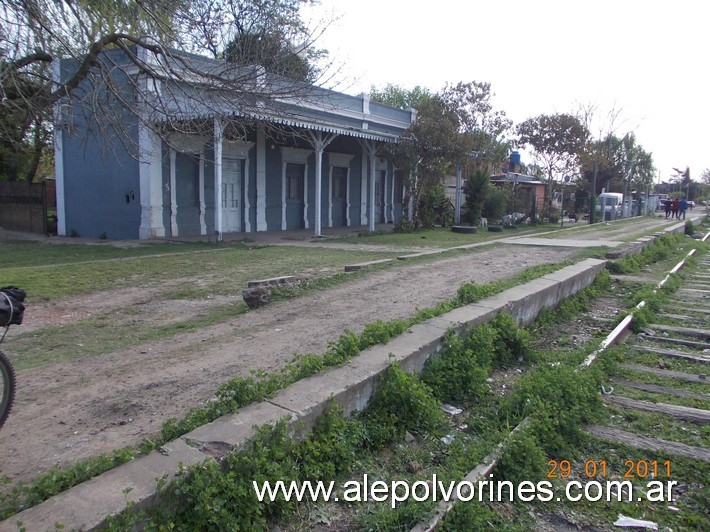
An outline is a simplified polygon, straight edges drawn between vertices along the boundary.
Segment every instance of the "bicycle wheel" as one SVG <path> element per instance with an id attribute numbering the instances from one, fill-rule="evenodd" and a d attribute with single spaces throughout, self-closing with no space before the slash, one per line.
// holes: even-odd
<path id="1" fill-rule="evenodd" d="M 2 427 L 7 418 L 13 403 L 15 392 L 15 375 L 14 370 L 7 356 L 0 350 L 0 366 L 1 382 L 0 413 L 0 428 Z"/>

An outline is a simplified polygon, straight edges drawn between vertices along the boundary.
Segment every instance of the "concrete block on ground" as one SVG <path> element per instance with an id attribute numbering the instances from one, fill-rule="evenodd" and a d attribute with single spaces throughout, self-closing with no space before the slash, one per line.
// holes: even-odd
<path id="1" fill-rule="evenodd" d="M 102 526 L 108 517 L 117 515 L 126 509 L 129 503 L 135 503 L 134 508 L 139 509 L 146 506 L 152 502 L 156 494 L 158 480 L 165 478 L 169 483 L 180 471 L 181 465 L 189 466 L 203 463 L 208 457 L 179 439 L 166 445 L 162 453 L 155 451 L 144 457 L 131 461 L 57 495 L 0 523 L 0 530 L 17 530 L 16 523 L 21 521 L 23 529 L 32 531 L 55 530 L 55 525 L 61 525 L 67 530 L 88 530 Z"/>
<path id="2" fill-rule="evenodd" d="M 447 249 L 440 250 L 436 249 L 438 250 L 427 251 L 410 254 L 398 256 L 397 257 L 398 260 L 407 260 L 422 257 L 438 254 L 440 254 L 446 251 L 450 251 Z"/>
<path id="3" fill-rule="evenodd" d="M 518 325 L 525 325 L 534 321 L 541 309 L 543 308 L 556 306 L 559 302 L 559 284 L 552 281 L 541 278 L 530 282 L 521 287 L 515 287 L 500 293 L 507 301 L 502 310 L 512 316 Z"/>
<path id="4" fill-rule="evenodd" d="M 587 259 L 581 262 L 544 276 L 543 279 L 559 282 L 559 302 L 587 287 L 593 282 L 599 273 L 605 269 L 606 265 L 606 261 L 597 259 Z"/>
<path id="5" fill-rule="evenodd" d="M 389 258 L 387 259 L 382 259 L 364 262 L 355 264 L 347 265 L 343 268 L 345 272 L 351 272 L 370 267 L 371 266 L 388 263 L 394 260 Z"/>
<path id="6" fill-rule="evenodd" d="M 300 282 L 300 279 L 295 276 L 281 276 L 279 277 L 259 280 L 249 281 L 248 286 L 249 288 L 258 287 L 275 287 L 294 284 Z"/>
<path id="7" fill-rule="evenodd" d="M 447 330 L 451 329 L 459 336 L 463 335 L 469 330 L 477 325 L 484 323 L 488 321 L 499 312 L 498 307 L 487 307 L 476 303 L 455 309 L 430 320 L 426 323 L 431 323 L 438 324 L 440 328 Z"/>
<path id="8" fill-rule="evenodd" d="M 445 335 L 448 329 L 450 322 L 439 317 L 411 327 L 407 332 L 391 340 L 387 345 L 392 360 L 397 360 L 404 371 L 420 373 L 429 356 L 441 349 Z"/>
<path id="9" fill-rule="evenodd" d="M 249 405 L 239 409 L 236 413 L 225 415 L 182 436 L 185 441 L 205 454 L 220 459 L 241 446 L 254 435 L 254 427 L 266 424 L 274 424 L 293 413 L 267 402 L 262 402 Z"/>
<path id="10" fill-rule="evenodd" d="M 624 257 L 633 253 L 638 253 L 653 242 L 653 239 L 647 240 L 639 239 L 635 241 L 628 244 L 623 248 L 619 250 L 610 251 L 605 254 L 605 258 L 610 259 L 616 259 Z"/>
<path id="11" fill-rule="evenodd" d="M 277 393 L 269 402 L 292 413 L 302 426 L 302 430 L 310 429 L 318 418 L 325 410 L 331 398 L 342 405 L 345 416 L 364 409 L 375 391 L 380 379 L 393 361 L 398 361 L 403 369 L 408 372 L 420 372 L 425 360 L 434 352 L 439 349 L 446 330 L 434 325 L 419 324 L 385 344 L 379 344 L 364 351 L 344 365 L 328 369 L 324 372 L 302 380 Z"/>

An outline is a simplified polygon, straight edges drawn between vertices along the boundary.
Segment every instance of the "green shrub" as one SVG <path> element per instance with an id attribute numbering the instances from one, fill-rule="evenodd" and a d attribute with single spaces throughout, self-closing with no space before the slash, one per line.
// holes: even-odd
<path id="1" fill-rule="evenodd" d="M 474 282 L 470 282 L 462 285 L 458 288 L 456 300 L 459 306 L 470 304 L 478 301 L 495 293 L 496 289 L 489 285 L 478 285 Z"/>
<path id="2" fill-rule="evenodd" d="M 286 501 L 280 492 L 276 501 L 259 501 L 254 490 L 253 481 L 259 486 L 265 481 L 333 480 L 349 472 L 358 455 L 357 450 L 363 441 L 361 426 L 346 419 L 340 406 L 333 402 L 317 421 L 315 427 L 306 438 L 300 441 L 292 437 L 285 420 L 273 426 L 261 427 L 242 451 L 226 455 L 221 467 L 216 461 L 207 461 L 199 466 L 190 468 L 183 480 L 173 484 L 166 491 L 163 504 L 155 508 L 151 523 L 156 529 L 209 530 L 237 530 L 268 529 L 268 519 L 280 516 L 294 509 L 296 500 Z"/>
<path id="3" fill-rule="evenodd" d="M 473 329 L 471 333 L 464 339 L 460 338 L 452 332 L 447 335 L 442 349 L 428 359 L 423 369 L 421 377 L 422 381 L 430 387 L 436 398 L 444 402 L 452 402 L 477 399 L 487 393 L 489 389 L 486 382 L 490 371 L 490 354 L 493 349 L 493 344 L 495 336 L 492 329 L 487 326 L 481 326 Z"/>
<path id="4" fill-rule="evenodd" d="M 578 371 L 573 367 L 562 365 L 553 366 L 543 365 L 519 379 L 511 393 L 503 400 L 503 410 L 512 423 L 517 423 L 527 416 L 535 414 L 532 419 L 531 433 L 535 434 L 547 454 L 552 454 L 579 440 L 581 424 L 593 420 L 601 410 L 601 401 L 599 391 L 601 380 L 600 374 L 592 368 Z"/>
<path id="5" fill-rule="evenodd" d="M 444 227 L 448 227 L 452 225 L 454 218 L 454 207 L 446 195 L 443 184 L 438 183 L 431 186 L 422 193 L 419 202 L 419 212 L 418 212 L 420 227 L 429 228 L 438 225 Z"/>
<path id="6" fill-rule="evenodd" d="M 415 230 L 413 224 L 409 221 L 407 217 L 403 216 L 395 225 L 392 231 L 396 233 L 401 233 L 405 234 L 414 232 Z"/>
<path id="7" fill-rule="evenodd" d="M 526 427 L 511 436 L 505 447 L 495 471 L 495 475 L 497 479 L 510 481 L 516 484 L 526 481 L 535 481 L 545 477 L 547 457 L 534 435 L 530 434 Z"/>
<path id="8" fill-rule="evenodd" d="M 504 313 L 500 313 L 493 318 L 490 323 L 495 331 L 496 339 L 494 346 L 494 367 L 503 368 L 509 367 L 514 365 L 521 361 L 531 361 L 532 352 L 529 346 L 529 334 L 525 329 L 518 327 L 514 319 L 508 314 Z"/>
<path id="9" fill-rule="evenodd" d="M 364 329 L 359 338 L 359 346 L 361 351 L 380 343 L 386 343 L 391 339 L 403 333 L 409 327 L 406 322 L 399 320 L 391 320 L 387 322 L 378 319 L 376 322 L 367 324 Z"/>
<path id="10" fill-rule="evenodd" d="M 437 530 L 454 532 L 467 531 L 502 530 L 509 532 L 525 532 L 531 529 L 521 525 L 517 525 L 511 521 L 511 517 L 498 511 L 496 507 L 493 508 L 481 503 L 475 502 L 460 502 L 454 505 L 453 509 L 447 513 L 442 521 L 437 528 Z M 497 507 L 502 507 L 499 503 Z"/>
<path id="11" fill-rule="evenodd" d="M 315 426 L 308 437 L 301 443 L 299 453 L 300 457 L 299 464 L 301 478 L 324 480 L 332 480 L 348 473 L 358 457 L 357 449 L 362 444 L 363 438 L 361 425 L 351 422 L 343 416 L 342 406 L 332 400 L 324 415 L 319 416 Z"/>
<path id="12" fill-rule="evenodd" d="M 417 502 L 411 499 L 398 504 L 394 509 L 387 505 L 376 507 L 373 511 L 360 514 L 355 520 L 356 528 L 352 529 L 367 531 L 407 531 L 411 529 L 429 516 L 433 502 Z"/>
<path id="13" fill-rule="evenodd" d="M 684 230 L 684 234 L 692 237 L 695 233 L 696 229 L 692 220 L 688 220 L 685 224 Z"/>
<path id="14" fill-rule="evenodd" d="M 364 414 L 365 418 L 370 420 L 368 426 L 372 426 L 372 421 L 382 424 L 386 429 L 380 431 L 385 438 L 402 438 L 406 431 L 418 433 L 427 432 L 439 433 L 447 421 L 444 414 L 439 408 L 440 403 L 432 394 L 428 386 L 419 380 L 417 376 L 405 372 L 397 363 L 393 363 L 388 370 Z M 388 441 L 375 438 L 370 438 L 376 447 Z"/>
<path id="15" fill-rule="evenodd" d="M 360 340 L 356 334 L 347 329 L 335 342 L 330 342 L 324 356 L 324 362 L 329 366 L 337 365 L 355 356 L 360 352 Z"/>
<path id="16" fill-rule="evenodd" d="M 663 235 L 652 244 L 646 247 L 639 253 L 632 253 L 627 255 L 616 261 L 608 261 L 607 268 L 611 273 L 618 274 L 629 274 L 636 273 L 641 270 L 644 266 L 665 260 L 675 256 L 678 252 L 678 246 L 683 242 L 684 236 L 676 233 Z"/>
<path id="17" fill-rule="evenodd" d="M 79 483 L 86 481 L 108 469 L 116 467 L 132 460 L 137 456 L 136 452 L 128 448 L 116 449 L 111 453 L 105 453 L 79 461 L 67 468 L 61 469 L 55 466 L 38 476 L 31 485 L 26 485 L 21 483 L 3 495 L 0 506 L 0 519 L 6 519 L 17 512 L 36 505 L 57 494 Z"/>

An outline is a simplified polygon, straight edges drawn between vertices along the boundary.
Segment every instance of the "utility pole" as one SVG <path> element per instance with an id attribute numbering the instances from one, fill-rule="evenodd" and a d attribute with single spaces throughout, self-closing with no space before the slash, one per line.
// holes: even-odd
<path id="1" fill-rule="evenodd" d="M 596 183 L 598 166 L 595 160 L 593 170 L 593 181 L 592 190 L 590 196 L 590 224 L 595 223 L 596 195 Z"/>
<path id="2" fill-rule="evenodd" d="M 461 207 L 462 199 L 461 195 L 462 183 L 462 163 L 459 161 L 456 165 L 456 175 L 455 198 L 455 223 L 459 224 L 461 220 Z"/>

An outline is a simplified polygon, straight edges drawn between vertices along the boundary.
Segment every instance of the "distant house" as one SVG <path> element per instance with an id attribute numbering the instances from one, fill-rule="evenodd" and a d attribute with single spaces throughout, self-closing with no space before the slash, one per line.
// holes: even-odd
<path id="1" fill-rule="evenodd" d="M 535 177 L 513 172 L 506 172 L 501 174 L 490 176 L 490 183 L 495 186 L 504 186 L 512 188 L 516 198 L 524 208 L 524 213 L 528 214 L 531 210 L 534 200 L 536 208 L 536 212 L 542 213 L 544 208 L 545 192 L 546 184 Z"/>
<path id="2" fill-rule="evenodd" d="M 221 67 L 222 62 L 185 54 L 180 62 L 166 66 L 146 48 L 136 48 L 135 53 L 146 65 L 152 62 L 169 74 L 159 80 L 131 77 L 131 59 L 123 50 L 110 50 L 103 55 L 116 74 L 113 83 L 125 90 L 124 101 L 141 101 L 135 89 L 139 84 L 152 90 L 163 112 L 140 117 L 126 112 L 122 126 L 126 139 L 107 139 L 100 113 L 76 112 L 87 107 L 82 99 L 95 97 L 94 89 L 77 90 L 55 110 L 55 140 L 58 234 L 94 237 L 103 235 L 111 239 L 144 239 L 215 234 L 219 240 L 224 233 L 308 229 L 319 236 L 323 227 L 366 226 L 373 231 L 376 223 L 392 223 L 402 216 L 403 183 L 390 162 L 378 157 L 378 146 L 396 141 L 416 119 L 416 113 L 373 102 L 365 95 L 356 97 L 303 84 L 299 97 L 282 96 L 246 110 L 223 93 L 220 100 L 184 84 L 190 73 L 184 66 L 188 61 L 199 62 L 202 70 Z M 55 79 L 66 80 L 77 69 L 75 60 L 61 60 L 55 68 Z M 180 130 L 165 128 L 159 136 L 161 121 L 174 123 L 179 118 Z M 279 83 L 273 75 L 264 83 Z"/>

